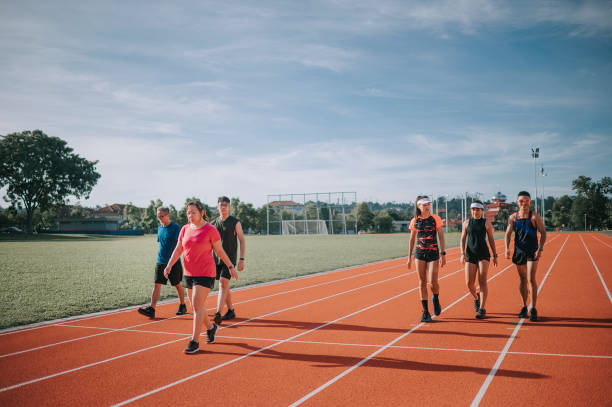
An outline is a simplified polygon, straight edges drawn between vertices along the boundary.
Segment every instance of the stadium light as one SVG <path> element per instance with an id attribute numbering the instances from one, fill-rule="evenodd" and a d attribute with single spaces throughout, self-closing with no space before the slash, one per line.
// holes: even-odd
<path id="1" fill-rule="evenodd" d="M 531 154 L 533 159 L 534 157 L 534 173 L 535 193 L 535 212 L 538 213 L 537 199 L 538 195 L 537 186 L 537 160 L 539 157 L 539 147 L 534 147 L 536 148 L 531 148 Z"/>

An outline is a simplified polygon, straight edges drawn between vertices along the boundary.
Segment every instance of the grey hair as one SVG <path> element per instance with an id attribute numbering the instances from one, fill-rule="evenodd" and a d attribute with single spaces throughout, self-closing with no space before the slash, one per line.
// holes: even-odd
<path id="1" fill-rule="evenodd" d="M 169 214 L 170 211 L 168 207 L 164 206 L 161 206 L 156 209 L 158 210 L 156 211 L 165 213 Z"/>

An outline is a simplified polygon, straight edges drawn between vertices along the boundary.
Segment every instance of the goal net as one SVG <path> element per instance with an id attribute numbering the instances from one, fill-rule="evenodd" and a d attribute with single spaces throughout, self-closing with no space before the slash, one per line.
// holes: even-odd
<path id="1" fill-rule="evenodd" d="M 323 234 L 328 234 L 327 223 L 323 220 L 283 220 L 281 224 L 282 226 L 282 234 L 285 235 L 308 234 L 316 234 L 320 235 Z"/>

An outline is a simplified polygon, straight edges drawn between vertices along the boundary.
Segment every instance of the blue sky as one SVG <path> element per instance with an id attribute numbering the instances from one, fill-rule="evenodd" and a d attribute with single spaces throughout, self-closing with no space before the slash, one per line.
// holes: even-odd
<path id="1" fill-rule="evenodd" d="M 284 2 L 280 1 L 106 2 L 61 1 L 51 2 L 20 0 L 0 3 L 0 124 L 0 134 L 39 128 L 51 136 L 63 137 L 80 155 L 99 162 L 98 169 L 102 176 L 86 205 L 131 201 L 141 206 L 156 198 L 179 206 L 187 196 L 196 196 L 213 205 L 218 195 L 237 196 L 258 206 L 265 203 L 267 194 L 302 192 L 356 191 L 358 200 L 407 202 L 422 192 L 454 196 L 466 191 L 490 197 L 499 189 L 511 197 L 522 188 L 534 192 L 534 164 L 529 148 L 540 146 L 545 195 L 571 194 L 571 180 L 582 174 L 596 179 L 612 175 L 612 2 L 608 1 L 325 1 Z"/>

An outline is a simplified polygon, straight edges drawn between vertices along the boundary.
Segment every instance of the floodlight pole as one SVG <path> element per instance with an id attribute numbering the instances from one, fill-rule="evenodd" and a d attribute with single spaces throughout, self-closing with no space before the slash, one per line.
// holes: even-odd
<path id="1" fill-rule="evenodd" d="M 537 200 L 538 195 L 537 184 L 537 160 L 539 157 L 539 147 L 536 147 L 531 149 L 532 153 L 532 158 L 534 158 L 534 175 L 535 193 L 535 197 L 536 199 L 534 200 L 535 206 L 535 212 L 538 213 L 538 207 L 537 203 L 538 199 Z"/>
<path id="2" fill-rule="evenodd" d="M 448 195 L 445 195 L 445 224 L 446 222 L 445 229 L 445 233 L 449 234 L 448 233 L 448 207 L 447 203 L 448 199 Z"/>

